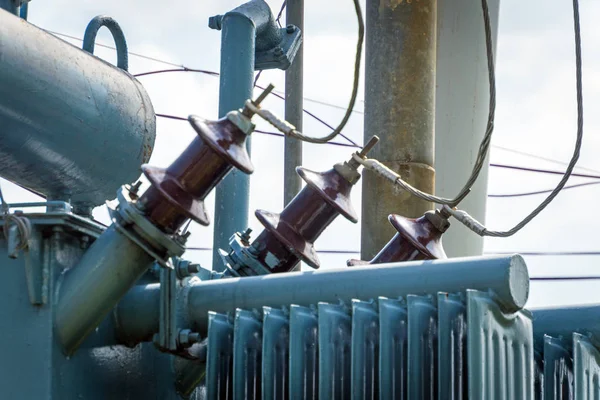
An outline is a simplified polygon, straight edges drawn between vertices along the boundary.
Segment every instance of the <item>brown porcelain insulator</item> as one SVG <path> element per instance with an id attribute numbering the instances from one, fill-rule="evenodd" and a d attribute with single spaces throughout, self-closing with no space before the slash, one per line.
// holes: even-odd
<path id="1" fill-rule="evenodd" d="M 434 259 L 445 259 L 447 257 L 443 248 L 441 238 L 449 224 L 442 224 L 439 228 L 430 220 L 431 216 L 425 215 L 416 219 L 406 218 L 396 214 L 392 214 L 387 218 L 397 231 L 394 236 L 386 245 L 371 261 L 355 260 L 350 260 L 347 262 L 348 266 L 354 266 L 368 264 L 377 264 L 406 261 Z M 438 214 L 434 217 L 441 218 Z"/>
<path id="2" fill-rule="evenodd" d="M 355 224 L 358 219 L 350 199 L 350 192 L 353 185 L 359 178 L 358 172 L 353 184 L 335 169 L 322 173 L 314 172 L 298 166 L 296 171 L 307 184 L 302 190 L 285 208 L 280 214 L 257 209 L 255 215 L 265 228 L 252 244 L 253 249 L 257 252 L 256 258 L 273 273 L 286 272 L 292 270 L 300 260 L 315 268 L 319 268 L 320 264 L 313 243 L 331 222 L 340 214 Z"/>
<path id="3" fill-rule="evenodd" d="M 253 167 L 246 149 L 246 134 L 236 125 L 227 118 L 223 118 L 217 121 L 206 121 L 191 115 L 189 121 L 198 135 L 175 161 L 166 169 L 143 165 L 142 169 L 152 186 L 141 196 L 138 203 L 148 218 L 163 231 L 170 234 L 176 232 L 188 218 L 206 226 L 210 221 L 204 205 L 204 200 L 210 192 L 227 173 L 234 167 L 248 174 L 253 172 Z"/>

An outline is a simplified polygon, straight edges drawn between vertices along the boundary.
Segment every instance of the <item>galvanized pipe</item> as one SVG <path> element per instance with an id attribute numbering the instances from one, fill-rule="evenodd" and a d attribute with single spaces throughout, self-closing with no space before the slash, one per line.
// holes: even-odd
<path id="1" fill-rule="evenodd" d="M 366 0 L 365 128 L 364 134 L 365 142 L 374 133 L 381 138 L 381 145 L 374 149 L 372 157 L 381 161 L 398 173 L 408 182 L 423 191 L 433 193 L 435 180 L 434 157 L 435 72 L 436 64 L 436 20 L 437 0 L 426 0 L 407 2 L 383 2 L 376 0 Z M 367 170 L 364 175 L 362 198 L 361 255 L 362 260 L 372 259 L 396 232 L 386 221 L 389 214 L 398 214 L 411 218 L 419 217 L 432 208 L 432 204 L 412 196 L 408 192 L 400 193 L 382 178 Z"/>
<path id="2" fill-rule="evenodd" d="M 322 301 L 333 303 L 352 300 L 356 298 L 367 299 L 383 296 L 393 298 L 410 294 L 434 294 L 438 292 L 461 292 L 468 289 L 492 291 L 507 313 L 523 309 L 529 295 L 529 278 L 526 265 L 521 256 L 515 256 L 464 258 L 427 261 L 416 261 L 363 267 L 274 274 L 258 277 L 233 278 L 192 283 L 179 298 L 179 326 L 188 327 L 204 335 L 207 329 L 209 311 L 224 313 L 240 308 L 249 309 L 260 309 L 264 306 L 279 307 L 294 304 L 306 306 Z M 160 294 L 160 284 L 151 284 L 140 288 L 126 297 L 114 312 L 118 319 L 119 337 L 126 337 L 129 343 L 142 341 L 151 336 L 158 325 L 159 309 L 154 307 Z M 135 312 L 145 308 L 154 310 L 140 315 Z"/>
<path id="3" fill-rule="evenodd" d="M 285 79 L 285 119 L 301 131 L 303 126 L 303 45 L 301 44 L 291 66 L 286 70 Z M 302 187 L 302 181 L 295 171 L 296 167 L 302 164 L 302 142 L 286 135 L 284 147 L 284 206 L 290 203 Z M 300 29 L 304 35 L 304 0 L 288 0 L 286 6 L 286 22 L 288 25 L 288 29 Z"/>
<path id="4" fill-rule="evenodd" d="M 600 339 L 600 305 L 589 305 L 585 306 L 579 306 L 548 308 L 533 310 L 531 312 L 533 316 L 533 330 L 535 343 L 536 347 L 539 351 L 543 351 L 544 335 L 548 335 L 554 337 L 562 337 L 570 340 L 574 332 L 582 334 L 592 334 L 597 340 Z"/>
<path id="5" fill-rule="evenodd" d="M 266 36 L 277 36 L 277 26 L 274 21 L 270 8 L 263 0 L 253 0 L 227 13 L 221 19 L 211 19 L 211 27 L 218 27 L 222 31 L 221 42 L 220 86 L 219 93 L 219 117 L 223 117 L 230 111 L 242 108 L 246 100 L 252 97 L 255 64 L 256 36 L 258 31 L 264 36 L 266 30 L 276 30 L 270 35 L 268 31 Z M 216 190 L 213 255 L 213 270 L 220 271 L 224 268 L 217 250 L 228 247 L 229 238 L 233 233 L 244 230 L 248 225 L 249 201 L 249 177 L 245 174 L 236 170 L 224 179 Z M 251 141 L 249 139 L 246 145 L 249 154 L 251 150 Z"/>

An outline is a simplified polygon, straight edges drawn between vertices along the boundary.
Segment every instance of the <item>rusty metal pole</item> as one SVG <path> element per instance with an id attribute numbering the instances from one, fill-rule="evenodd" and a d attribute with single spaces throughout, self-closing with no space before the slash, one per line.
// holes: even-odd
<path id="1" fill-rule="evenodd" d="M 290 67 L 286 70 L 285 79 L 285 119 L 295 126 L 300 131 L 302 131 L 303 113 L 303 45 L 301 44 L 293 62 Z M 296 167 L 302 164 L 302 142 L 296 138 L 286 137 L 285 142 L 284 181 L 284 206 L 288 204 L 299 192 L 302 187 L 302 181 L 296 171 Z M 304 34 L 304 0 L 288 0 L 286 7 L 286 23 L 294 25 Z"/>
<path id="2" fill-rule="evenodd" d="M 433 193 L 435 183 L 434 156 L 435 140 L 434 133 L 436 46 L 437 0 L 387 1 L 366 0 L 366 36 L 365 117 L 364 134 L 365 142 L 371 135 L 379 135 L 382 143 L 373 150 L 372 155 L 400 174 L 406 181 L 423 191 Z M 433 208 L 433 204 L 398 191 L 382 178 L 367 170 L 364 174 L 362 198 L 362 220 L 361 259 L 371 259 L 388 241 L 396 232 L 387 221 L 388 215 L 396 213 L 411 218 L 420 217 L 425 212 Z"/>

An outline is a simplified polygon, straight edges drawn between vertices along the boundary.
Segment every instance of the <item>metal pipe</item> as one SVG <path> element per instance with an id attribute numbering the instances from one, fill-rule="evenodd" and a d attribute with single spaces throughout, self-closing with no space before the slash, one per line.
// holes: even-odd
<path id="1" fill-rule="evenodd" d="M 533 330 L 535 345 L 538 350 L 543 351 L 544 335 L 558 337 L 571 338 L 574 332 L 585 334 L 591 333 L 596 339 L 600 338 L 600 320 L 597 315 L 600 315 L 600 305 L 589 305 L 587 306 L 580 306 L 553 308 L 548 308 L 533 310 L 531 312 L 533 316 Z"/>
<path id="2" fill-rule="evenodd" d="M 286 71 L 285 80 L 285 119 L 301 131 L 303 126 L 303 47 L 301 43 L 293 63 Z M 302 165 L 302 142 L 292 137 L 285 136 L 284 163 L 284 206 L 290 203 L 302 187 L 302 181 L 295 171 L 296 166 Z M 287 29 L 300 29 L 304 34 L 304 0 L 289 0 L 286 4 L 286 22 L 288 25 Z"/>
<path id="3" fill-rule="evenodd" d="M 154 259 L 142 248 L 118 231 L 115 225 L 111 225 L 94 243 L 85 253 L 77 265 L 66 271 L 61 280 L 59 288 L 59 297 L 55 317 L 55 331 L 67 354 L 73 353 L 89 333 L 96 328 L 117 302 L 134 284 L 146 270 L 152 266 Z"/>
<path id="4" fill-rule="evenodd" d="M 461 292 L 470 289 L 492 292 L 507 313 L 523 309 L 529 295 L 529 278 L 526 264 L 520 255 L 513 256 L 464 258 L 444 260 L 415 261 L 364 267 L 298 272 L 253 277 L 235 278 L 196 282 L 184 289 L 185 293 L 179 297 L 186 303 L 179 305 L 179 324 L 202 334 L 207 332 L 208 316 L 209 311 L 224 313 L 240 308 L 259 309 L 264 306 L 279 307 L 294 304 L 306 306 L 322 301 L 335 303 L 355 299 L 375 299 L 380 296 L 395 298 L 412 294 L 434 294 L 438 292 Z M 145 285 L 127 298 L 114 310 L 119 320 L 119 336 L 141 341 L 151 336 L 158 324 L 159 310 L 154 305 L 160 295 L 160 284 Z M 143 321 L 135 311 L 145 308 L 152 309 L 153 313 L 143 312 Z"/>
<path id="5" fill-rule="evenodd" d="M 0 175 L 5 178 L 37 193 L 43 194 L 50 200 L 71 200 L 76 213 L 85 212 L 113 197 L 119 187 L 138 178 L 140 174 L 140 165 L 148 161 L 153 149 L 155 137 L 155 114 L 148 94 L 139 82 L 128 73 L 86 52 L 11 14 L 0 11 L 0 53 L 2 57 L 0 64 Z"/>
<path id="6" fill-rule="evenodd" d="M 383 2 L 375 0 L 366 0 L 366 34 L 365 117 L 364 141 L 374 134 L 380 136 L 382 143 L 373 152 L 373 157 L 383 162 L 412 185 L 428 193 L 433 193 L 435 180 L 434 159 L 435 70 L 436 66 L 436 20 L 437 0 L 426 0 L 407 2 Z M 396 232 L 386 221 L 388 215 L 395 213 L 411 218 L 419 217 L 432 208 L 432 204 L 405 193 L 400 193 L 381 178 L 368 171 L 364 175 L 362 198 L 362 212 L 361 259 L 371 259 Z"/>
<path id="7" fill-rule="evenodd" d="M 438 33 L 436 74 L 435 137 L 435 167 L 436 173 L 435 194 L 446 197 L 454 197 L 460 190 L 471 173 L 478 149 L 485 130 L 488 115 L 489 97 L 489 89 L 484 26 L 481 7 L 474 4 L 472 0 L 438 0 Z M 483 250 L 483 238 L 473 234 L 461 224 L 457 223 L 444 234 L 444 247 L 449 257 L 457 257 L 481 255 Z M 485 223 L 487 194 L 488 166 L 486 162 L 481 172 L 478 180 L 467 197 L 461 202 L 461 206 L 480 222 Z M 488 0 L 488 4 L 494 49 L 496 44 L 500 0 Z"/>
<path id="8" fill-rule="evenodd" d="M 227 13 L 220 19 L 213 19 L 211 23 L 217 23 L 222 31 L 221 38 L 221 54 L 219 100 L 219 117 L 223 117 L 230 111 L 242 108 L 246 100 L 252 97 L 257 29 L 264 29 L 272 18 L 271 10 L 265 2 L 253 0 Z M 218 252 L 219 248 L 227 248 L 230 236 L 234 233 L 245 229 L 248 225 L 249 201 L 249 177 L 241 171 L 234 171 L 224 179 L 216 190 L 213 255 L 213 270 L 220 271 L 224 269 Z M 249 155 L 251 151 L 251 141 L 247 140 L 246 145 Z"/>

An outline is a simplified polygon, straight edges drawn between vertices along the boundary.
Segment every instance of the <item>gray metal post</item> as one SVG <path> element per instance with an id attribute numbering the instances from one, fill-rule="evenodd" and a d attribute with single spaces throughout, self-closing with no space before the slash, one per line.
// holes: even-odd
<path id="1" fill-rule="evenodd" d="M 255 26 L 249 18 L 239 14 L 227 14 L 223 17 L 222 26 L 222 33 L 219 102 L 219 117 L 223 117 L 231 110 L 242 108 L 246 100 L 252 98 L 255 48 Z M 228 248 L 228 242 L 231 235 L 246 228 L 248 224 L 249 196 L 249 175 L 234 169 L 219 185 L 216 189 L 213 255 L 213 269 L 220 272 L 224 267 L 217 250 L 223 248 Z M 246 142 L 249 155 L 251 148 L 251 140 L 249 136 Z"/>
<path id="2" fill-rule="evenodd" d="M 299 130 L 302 131 L 303 121 L 303 47 L 301 45 L 291 66 L 287 69 L 285 79 L 285 119 L 292 124 Z M 284 206 L 288 204 L 296 195 L 300 190 L 302 186 L 302 181 L 294 169 L 302 163 L 302 141 L 286 136 L 285 141 L 284 182 Z M 304 33 L 304 0 L 288 0 L 286 7 L 286 23 L 294 25 Z"/>
<path id="3" fill-rule="evenodd" d="M 436 65 L 436 20 L 437 0 L 425 0 L 409 2 L 382 2 L 374 0 L 366 0 L 366 34 L 365 113 L 364 133 L 365 141 L 373 135 L 378 135 L 382 141 L 372 152 L 372 157 L 378 159 L 397 172 L 408 182 L 423 191 L 433 193 L 435 180 L 434 159 L 435 71 Z M 418 217 L 433 207 L 432 203 L 421 200 L 406 193 L 400 193 L 381 177 L 367 171 L 363 177 L 361 255 L 362 259 L 371 259 L 395 234 L 393 227 L 387 223 L 388 214 L 395 213 L 408 217 Z"/>
<path id="4" fill-rule="evenodd" d="M 485 130 L 488 115 L 489 97 L 489 89 L 484 25 L 481 6 L 470 0 L 438 0 L 438 27 L 435 126 L 435 166 L 436 174 L 435 193 L 441 196 L 452 198 L 458 193 L 471 173 L 478 149 Z M 472 233 L 460 223 L 455 223 L 443 236 L 444 249 L 449 257 L 473 256 L 482 254 L 483 246 L 483 238 Z M 471 215 L 481 222 L 485 223 L 487 194 L 488 168 L 486 163 L 481 172 L 479 178 L 469 195 L 461 203 L 461 208 L 468 210 Z M 488 0 L 489 13 L 494 47 L 496 41 L 500 0 Z"/>

